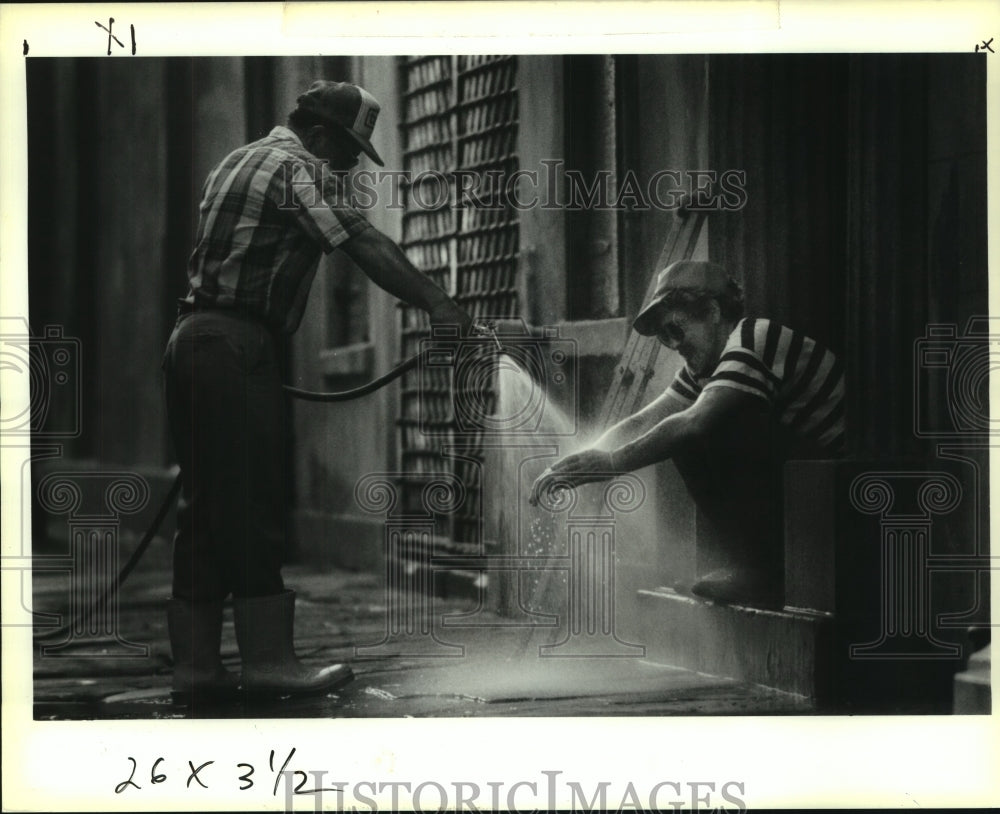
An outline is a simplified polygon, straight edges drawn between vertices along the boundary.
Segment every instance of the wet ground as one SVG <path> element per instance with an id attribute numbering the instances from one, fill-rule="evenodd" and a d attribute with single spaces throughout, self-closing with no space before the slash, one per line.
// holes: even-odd
<path id="1" fill-rule="evenodd" d="M 760 715 L 810 712 L 809 704 L 798 696 L 650 662 L 633 654 L 616 657 L 554 657 L 543 649 L 567 636 L 559 627 L 537 628 L 510 627 L 466 598 L 434 598 L 428 615 L 415 619 L 414 634 L 387 637 L 390 620 L 405 621 L 398 612 L 406 598 L 386 593 L 381 575 L 338 571 L 322 573 L 300 566 L 285 569 L 286 584 L 297 590 L 296 647 L 301 660 L 311 664 L 350 663 L 355 681 L 327 696 L 190 709 L 172 704 L 169 693 L 171 666 L 165 619 L 165 603 L 170 585 L 164 547 L 154 548 L 120 591 L 118 636 L 76 635 L 61 648 L 41 656 L 41 646 L 59 644 L 66 636 L 36 640 L 34 713 L 37 720 L 67 719 L 392 717 Z M 64 612 L 70 599 L 67 575 L 35 572 L 34 610 Z M 227 609 L 223 638 L 223 660 L 232 671 L 240 670 L 230 613 Z M 430 628 L 421 630 L 420 618 L 430 619 Z"/>

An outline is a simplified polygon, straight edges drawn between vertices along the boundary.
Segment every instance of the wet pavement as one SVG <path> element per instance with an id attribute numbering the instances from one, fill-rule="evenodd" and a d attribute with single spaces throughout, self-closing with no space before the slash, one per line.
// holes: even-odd
<path id="1" fill-rule="evenodd" d="M 350 663 L 355 681 L 327 696 L 190 709 L 172 704 L 169 692 L 171 666 L 164 607 L 169 590 L 168 547 L 156 544 L 120 592 L 118 638 L 134 647 L 130 650 L 112 636 L 79 635 L 53 653 L 41 655 L 41 646 L 57 644 L 67 637 L 36 638 L 34 715 L 35 719 L 262 718 L 546 716 L 798 715 L 812 711 L 808 702 L 799 696 L 655 663 L 640 657 L 551 657 L 543 649 L 567 635 L 557 627 L 538 628 L 512 627 L 464 597 L 433 598 L 430 629 L 421 629 L 417 618 L 414 636 L 387 638 L 391 607 L 400 608 L 401 597 L 387 593 L 382 575 L 341 571 L 321 573 L 302 565 L 285 568 L 286 583 L 297 591 L 296 648 L 300 658 L 308 664 Z M 64 613 L 69 603 L 69 582 L 67 574 L 35 572 L 34 610 Z M 230 612 L 227 608 L 222 651 L 224 663 L 236 673 L 240 669 Z"/>

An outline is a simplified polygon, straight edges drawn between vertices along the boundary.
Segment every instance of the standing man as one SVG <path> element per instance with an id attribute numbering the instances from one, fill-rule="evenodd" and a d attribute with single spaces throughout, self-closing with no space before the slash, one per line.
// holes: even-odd
<path id="1" fill-rule="evenodd" d="M 666 391 L 646 407 L 607 430 L 590 449 L 560 460 L 536 479 L 529 499 L 534 505 L 547 490 L 603 480 L 672 458 L 697 506 L 716 528 L 718 568 L 697 579 L 691 591 L 706 598 L 773 607 L 783 602 L 783 464 L 791 458 L 837 457 L 844 445 L 844 379 L 841 364 L 832 353 L 805 335 L 766 319 L 743 318 L 742 290 L 720 265 L 702 261 L 680 261 L 661 271 L 654 297 L 636 318 L 634 328 L 680 354 L 686 362 Z"/>
<path id="2" fill-rule="evenodd" d="M 298 328 L 321 254 L 340 249 L 380 288 L 429 314 L 432 324 L 458 324 L 467 333 L 472 320 L 448 295 L 413 266 L 395 242 L 369 224 L 350 204 L 344 176 L 363 152 L 380 166 L 384 164 L 369 140 L 381 106 L 367 91 L 352 84 L 319 80 L 300 96 L 285 126 L 275 127 L 265 138 L 232 151 L 209 175 L 203 187 L 195 249 L 188 264 L 189 287 L 164 356 L 167 409 L 183 483 L 174 553 L 173 594 L 168 611 L 175 697 L 201 698 L 232 694 L 238 681 L 220 662 L 223 601 L 231 594 L 245 693 L 272 695 L 330 691 L 353 677 L 347 665 L 311 668 L 297 660 L 293 645 L 294 592 L 285 589 L 280 570 L 286 549 L 286 407 L 276 349 L 279 338 Z"/>

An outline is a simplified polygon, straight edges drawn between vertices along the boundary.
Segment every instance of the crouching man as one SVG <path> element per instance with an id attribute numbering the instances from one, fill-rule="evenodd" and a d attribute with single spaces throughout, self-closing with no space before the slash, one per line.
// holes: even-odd
<path id="1" fill-rule="evenodd" d="M 285 589 L 280 570 L 286 551 L 286 401 L 278 366 L 279 339 L 297 330 L 321 254 L 343 250 L 374 283 L 400 299 L 427 312 L 433 325 L 457 325 L 466 333 L 472 320 L 447 294 L 415 268 L 393 241 L 370 225 L 351 205 L 342 175 L 357 163 L 360 152 L 383 165 L 370 140 L 380 107 L 376 99 L 356 85 L 320 80 L 301 95 L 285 126 L 277 126 L 265 138 L 232 151 L 209 175 L 203 188 L 196 245 L 188 266 L 189 287 L 163 359 L 169 425 L 181 469 L 182 491 L 174 549 L 173 596 L 168 608 L 168 625 L 174 661 L 173 689 L 177 697 L 194 699 L 233 694 L 239 679 L 224 668 L 220 658 L 223 601 L 232 595 L 236 636 L 242 663 L 242 688 L 247 694 L 280 695 L 329 691 L 352 679 L 348 665 L 308 666 L 297 659 L 293 645 L 294 592 Z"/>
<path id="2" fill-rule="evenodd" d="M 636 318 L 634 328 L 680 354 L 685 362 L 666 391 L 643 409 L 610 428 L 589 449 L 556 462 L 535 481 L 529 500 L 535 505 L 546 491 L 599 481 L 669 459 L 673 460 L 698 508 L 715 528 L 714 569 L 697 577 L 691 591 L 706 598 L 773 608 L 783 603 L 782 465 L 791 458 L 826 458 L 839 456 L 844 442 L 844 379 L 841 364 L 833 354 L 809 337 L 767 319 L 743 318 L 742 289 L 719 265 L 703 261 L 680 261 L 661 271 L 654 297 Z"/>

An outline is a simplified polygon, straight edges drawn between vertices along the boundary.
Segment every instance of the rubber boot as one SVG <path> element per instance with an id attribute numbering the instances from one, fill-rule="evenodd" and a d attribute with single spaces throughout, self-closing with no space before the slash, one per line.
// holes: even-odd
<path id="1" fill-rule="evenodd" d="M 234 600 L 235 629 L 243 666 L 241 685 L 246 695 L 269 697 L 316 694 L 328 692 L 349 683 L 353 678 L 353 673 L 347 665 L 337 664 L 326 667 L 312 667 L 302 664 L 295 655 L 293 639 L 295 596 L 293 591 L 287 590 L 282 593 L 270 596 Z"/>
<path id="2" fill-rule="evenodd" d="M 172 697 L 175 702 L 189 705 L 201 702 L 220 702 L 237 699 L 238 678 L 223 667 L 220 654 L 223 608 L 223 602 L 193 603 L 178 599 L 170 599 L 168 606 L 168 629 L 174 664 L 172 684 Z"/>

